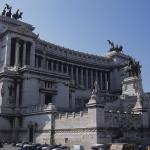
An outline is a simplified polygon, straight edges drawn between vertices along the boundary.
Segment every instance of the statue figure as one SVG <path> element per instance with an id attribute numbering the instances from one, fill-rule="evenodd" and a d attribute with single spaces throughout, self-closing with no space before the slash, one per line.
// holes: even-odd
<path id="1" fill-rule="evenodd" d="M 114 49 L 114 43 L 109 40 L 107 40 L 111 47 L 110 46 L 110 51 L 113 51 Z"/>
<path id="2" fill-rule="evenodd" d="M 123 50 L 123 46 L 120 45 L 119 47 L 118 44 L 114 45 L 114 43 L 109 40 L 107 40 L 110 45 L 111 46 L 109 51 L 112 52 L 110 51 L 122 52 Z"/>
<path id="3" fill-rule="evenodd" d="M 19 14 L 18 19 L 22 19 L 23 12 L 19 12 L 21 13 Z"/>
<path id="4" fill-rule="evenodd" d="M 120 45 L 119 49 L 122 53 L 123 49 L 123 47 L 124 46 Z"/>
<path id="5" fill-rule="evenodd" d="M 6 7 L 5 7 L 2 13 L 2 16 L 5 16 L 6 12 Z"/>
<path id="6" fill-rule="evenodd" d="M 129 77 L 134 76 L 139 76 L 141 73 L 141 68 L 140 70 L 141 66 L 139 62 L 140 61 L 136 61 L 133 59 L 131 57 L 128 63 L 126 69 L 125 67 L 126 71 L 127 72 L 128 72 Z"/>
<path id="7" fill-rule="evenodd" d="M 10 7 L 6 2 L 5 6 L 6 4 L 6 7 L 8 10 L 12 8 L 13 7 Z"/>
<path id="8" fill-rule="evenodd" d="M 11 16 L 15 19 L 18 19 L 19 13 L 19 9 L 18 9 L 15 14 L 14 14 Z"/>
<path id="9" fill-rule="evenodd" d="M 17 20 L 18 19 L 22 19 L 23 12 L 20 12 L 19 14 L 19 9 L 17 9 L 16 13 L 12 15 L 12 7 L 6 3 L 5 6 L 6 4 L 6 6 L 3 11 L 2 14 L 2 16 L 10 17 L 11 19 L 11 17 Z M 6 11 L 7 8 L 7 13 Z"/>
<path id="10" fill-rule="evenodd" d="M 22 20 L 22 16 L 23 12 L 20 12 L 19 14 L 19 8 L 14 15 L 13 13 L 13 18 L 17 20 L 17 19 L 21 18 Z"/>
<path id="11" fill-rule="evenodd" d="M 12 12 L 11 11 L 12 7 L 11 7 L 7 4 L 6 3 L 6 7 L 8 11 L 6 14 L 6 16 L 11 18 Z"/>

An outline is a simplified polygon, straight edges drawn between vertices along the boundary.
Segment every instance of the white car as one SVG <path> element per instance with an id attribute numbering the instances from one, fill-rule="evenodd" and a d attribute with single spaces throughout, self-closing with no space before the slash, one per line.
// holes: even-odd
<path id="1" fill-rule="evenodd" d="M 73 145 L 73 148 L 70 150 L 84 150 L 84 147 L 81 145 Z"/>
<path id="2" fill-rule="evenodd" d="M 105 145 L 103 144 L 95 144 L 91 146 L 91 149 L 94 150 L 105 150 Z"/>

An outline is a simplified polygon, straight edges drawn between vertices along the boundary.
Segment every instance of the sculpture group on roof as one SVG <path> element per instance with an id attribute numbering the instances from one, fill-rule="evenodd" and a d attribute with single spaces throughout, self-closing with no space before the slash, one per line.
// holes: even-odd
<path id="1" fill-rule="evenodd" d="M 2 14 L 2 16 L 6 16 L 7 17 L 17 19 L 15 20 L 22 19 L 23 12 L 18 12 L 21 10 L 17 9 L 16 13 L 12 14 L 12 7 L 7 4 L 5 4 L 6 6 L 3 11 Z"/>
<path id="2" fill-rule="evenodd" d="M 141 66 L 139 62 L 140 61 L 134 61 L 136 60 L 131 58 L 128 63 L 126 67 L 125 68 L 126 72 L 128 73 L 129 77 L 135 76 L 139 77 L 137 76 L 140 76 L 141 72 L 141 68 L 140 70 Z"/>
<path id="3" fill-rule="evenodd" d="M 123 52 L 123 46 L 121 44 L 119 47 L 117 43 L 115 46 L 114 42 L 113 42 L 109 40 L 107 40 L 110 46 L 109 52 L 115 51 L 118 52 Z"/>

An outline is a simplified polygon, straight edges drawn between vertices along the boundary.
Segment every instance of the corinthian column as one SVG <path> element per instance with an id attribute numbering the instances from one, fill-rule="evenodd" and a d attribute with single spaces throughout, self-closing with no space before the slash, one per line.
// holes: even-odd
<path id="1" fill-rule="evenodd" d="M 93 88 L 93 70 L 91 70 L 91 88 Z"/>
<path id="2" fill-rule="evenodd" d="M 96 69 L 95 71 L 95 80 L 98 82 L 96 83 L 100 83 L 98 81 L 98 73 Z M 95 82 L 95 81 L 94 80 L 94 82 Z"/>
<path id="3" fill-rule="evenodd" d="M 81 86 L 84 86 L 84 82 L 83 79 L 84 81 L 83 74 L 83 68 L 81 68 Z"/>
<path id="4" fill-rule="evenodd" d="M 64 73 L 64 64 L 62 63 L 60 63 L 61 67 L 61 72 Z"/>
<path id="5" fill-rule="evenodd" d="M 66 64 L 66 73 L 70 72 L 69 71 L 69 66 L 70 65 Z"/>
<path id="6" fill-rule="evenodd" d="M 10 65 L 11 57 L 11 38 L 10 34 L 7 34 L 6 41 L 7 42 L 6 47 L 5 59 L 4 66 L 6 66 L 6 67 Z M 3 57 L 4 57 L 4 56 L 3 55 Z"/>
<path id="7" fill-rule="evenodd" d="M 108 90 L 108 83 L 107 80 L 108 82 L 107 77 L 107 72 L 105 72 L 105 90 Z"/>
<path id="8" fill-rule="evenodd" d="M 16 43 L 15 56 L 15 66 L 19 67 L 19 51 L 20 45 L 17 39 Z"/>
<path id="9" fill-rule="evenodd" d="M 78 66 L 76 66 L 76 82 L 77 86 L 79 82 L 78 79 Z"/>
<path id="10" fill-rule="evenodd" d="M 73 72 L 73 66 L 71 64 L 71 79 L 73 80 L 74 75 Z"/>
<path id="11" fill-rule="evenodd" d="M 86 70 L 86 87 L 88 90 L 88 67 Z"/>
<path id="12" fill-rule="evenodd" d="M 103 90 L 103 84 L 102 79 L 103 81 L 102 76 L 102 71 L 100 71 L 100 89 Z"/>
<path id="13" fill-rule="evenodd" d="M 24 42 L 23 47 L 23 66 L 26 65 L 26 42 Z"/>

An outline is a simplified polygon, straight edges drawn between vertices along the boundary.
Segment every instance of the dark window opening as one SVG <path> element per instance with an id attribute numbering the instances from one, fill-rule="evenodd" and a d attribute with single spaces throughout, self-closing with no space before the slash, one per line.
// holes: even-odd
<path id="1" fill-rule="evenodd" d="M 102 84 L 103 86 L 102 85 L 102 90 L 106 90 L 105 79 L 105 72 L 103 72 L 102 75 Z"/>
<path id="2" fill-rule="evenodd" d="M 33 124 L 29 129 L 29 142 L 33 142 Z"/>
<path id="3" fill-rule="evenodd" d="M 26 56 L 27 54 L 26 59 L 26 65 L 30 65 L 30 55 L 31 47 L 31 43 L 28 42 L 26 46 Z"/>
<path id="4" fill-rule="evenodd" d="M 54 61 L 53 68 L 55 72 L 56 70 L 56 61 Z"/>
<path id="5" fill-rule="evenodd" d="M 81 68 L 79 68 L 78 71 L 78 82 L 80 86 L 81 84 Z"/>
<path id="6" fill-rule="evenodd" d="M 71 75 L 71 65 L 68 65 L 68 71 L 70 77 Z"/>
<path id="7" fill-rule="evenodd" d="M 91 74 L 89 70 L 88 71 L 88 88 L 91 88 Z"/>
<path id="8" fill-rule="evenodd" d="M 48 70 L 51 70 L 51 62 L 52 61 L 48 60 Z"/>
<path id="9" fill-rule="evenodd" d="M 61 72 L 61 65 L 62 65 L 59 61 L 58 63 L 58 72 Z"/>
<path id="10" fill-rule="evenodd" d="M 37 57 L 38 65 L 37 63 L 39 69 L 40 67 L 41 69 L 42 63 L 42 57 L 40 56 Z"/>
<path id="11" fill-rule="evenodd" d="M 48 94 L 45 94 L 45 105 L 49 105 L 47 104 L 52 103 L 52 95 Z"/>
<path id="12" fill-rule="evenodd" d="M 23 41 L 20 42 L 19 55 L 19 66 L 22 66 L 23 53 Z"/>
<path id="13" fill-rule="evenodd" d="M 65 64 L 63 64 L 63 72 L 66 73 L 67 71 L 67 65 Z"/>
<path id="14" fill-rule="evenodd" d="M 86 88 L 86 71 L 87 70 L 83 69 L 83 84 Z"/>
<path id="15" fill-rule="evenodd" d="M 11 41 L 11 53 L 10 62 L 10 66 L 14 66 L 15 62 L 15 51 L 16 43 L 16 39 L 13 38 Z"/>

